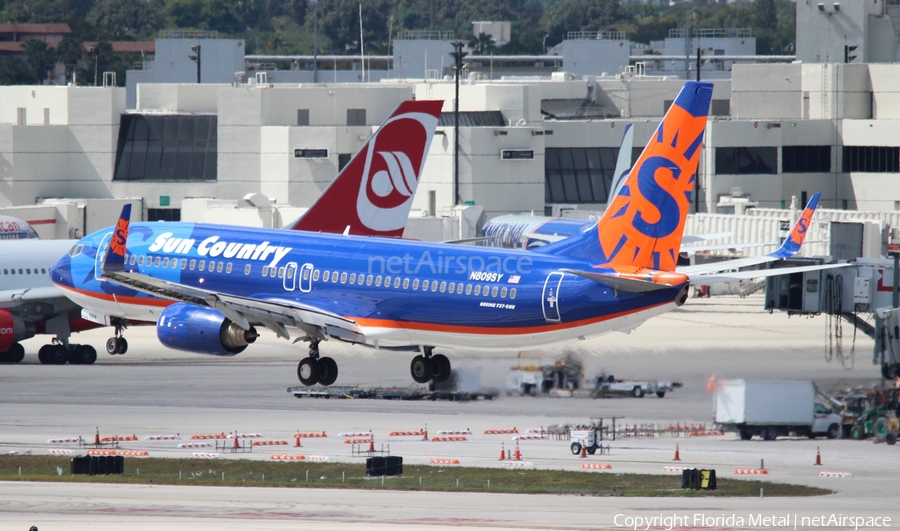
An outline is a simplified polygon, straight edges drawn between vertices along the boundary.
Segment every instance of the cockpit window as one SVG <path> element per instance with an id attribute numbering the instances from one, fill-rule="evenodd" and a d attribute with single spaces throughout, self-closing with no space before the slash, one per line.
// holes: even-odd
<path id="1" fill-rule="evenodd" d="M 70 250 L 69 255 L 70 257 L 74 257 L 80 254 L 82 254 L 81 253 L 83 249 L 83 245 L 79 244 L 77 245 L 76 245 Z"/>

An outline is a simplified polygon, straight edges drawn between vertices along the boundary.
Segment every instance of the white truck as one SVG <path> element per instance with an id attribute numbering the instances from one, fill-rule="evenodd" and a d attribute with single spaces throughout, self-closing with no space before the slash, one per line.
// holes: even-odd
<path id="1" fill-rule="evenodd" d="M 716 381 L 714 397 L 714 421 L 728 431 L 737 431 L 742 440 L 750 440 L 755 434 L 766 440 L 772 440 L 792 433 L 808 437 L 825 436 L 832 439 L 840 437 L 842 418 L 815 401 L 816 391 L 814 384 L 808 381 L 738 380 Z"/>
<path id="2" fill-rule="evenodd" d="M 595 382 L 594 397 L 622 396 L 632 396 L 636 398 L 640 398 L 646 395 L 655 394 L 658 398 L 663 398 L 667 392 L 683 386 L 678 382 L 661 382 L 653 380 L 618 379 L 604 371 L 597 376 Z"/>

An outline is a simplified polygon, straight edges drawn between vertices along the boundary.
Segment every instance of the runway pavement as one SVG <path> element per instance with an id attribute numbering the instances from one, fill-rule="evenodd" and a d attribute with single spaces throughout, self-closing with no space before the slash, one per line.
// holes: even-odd
<path id="1" fill-rule="evenodd" d="M 801 319 L 763 312 L 760 297 L 692 300 L 682 309 L 650 321 L 628 335 L 618 333 L 575 343 L 565 349 L 528 352 L 526 363 L 549 363 L 565 351 L 582 355 L 588 378 L 603 369 L 617 376 L 679 380 L 686 385 L 662 398 L 592 399 L 511 397 L 469 403 L 294 399 L 285 388 L 298 385 L 295 366 L 305 350 L 268 334 L 242 354 L 233 358 L 207 357 L 168 350 L 158 344 L 152 328 L 127 330 L 130 350 L 125 356 L 102 355 L 94 366 L 41 366 L 34 355 L 41 341 L 26 342 L 28 355 L 22 365 L 0 365 L 0 452 L 19 451 L 46 452 L 48 438 L 80 435 L 89 439 L 97 426 L 103 435 L 192 433 L 257 432 L 273 438 L 288 438 L 296 431 L 327 431 L 329 438 L 304 440 L 303 454 L 329 455 L 335 461 L 358 461 L 336 435 L 340 432 L 374 430 L 377 445 L 386 444 L 407 463 L 426 463 L 432 457 L 456 457 L 466 466 L 497 467 L 501 441 L 509 448 L 510 436 L 483 435 L 485 428 L 531 428 L 617 416 L 627 423 L 711 423 L 712 397 L 705 391 L 708 376 L 811 379 L 827 390 L 877 381 L 878 371 L 871 363 L 872 341 L 858 335 L 852 367 L 825 360 L 825 318 Z M 587 461 L 611 463 L 612 473 L 629 472 L 663 473 L 663 465 L 715 467 L 720 476 L 732 477 L 732 469 L 757 467 L 763 458 L 771 480 L 835 488 L 834 496 L 796 499 L 657 499 L 330 491 L 315 489 L 253 489 L 0 483 L 0 528 L 5 529 L 158 529 L 165 525 L 204 529 L 284 528 L 349 529 L 426 529 L 451 525 L 468 529 L 580 529 L 621 528 L 625 517 L 700 514 L 714 519 L 676 523 L 676 527 L 765 527 L 750 515 L 799 515 L 798 528 L 823 527 L 803 524 L 802 517 L 820 513 L 893 518 L 893 525 L 900 521 L 895 492 L 899 477 L 898 448 L 868 442 L 816 440 L 741 441 L 728 437 L 629 439 L 614 441 L 611 456 L 593 456 Z M 339 385 L 410 386 L 409 354 L 388 353 L 328 342 L 322 345 L 323 355 L 333 356 L 340 365 Z M 447 352 L 456 367 L 480 368 L 484 385 L 502 389 L 508 368 L 517 363 L 516 353 Z M 566 440 L 522 441 L 523 456 L 538 468 L 579 469 L 582 460 L 570 454 Z M 466 443 L 435 443 L 386 435 L 393 430 L 418 430 L 427 424 L 429 431 L 471 429 L 474 433 Z M 142 442 L 122 445 L 163 457 L 189 456 L 190 450 L 177 450 L 173 442 Z M 77 341 L 102 346 L 108 331 L 83 333 Z M 850 479 L 819 478 L 819 471 L 853 472 Z M 266 459 L 284 447 L 255 450 L 251 458 Z M 716 521 L 714 516 L 742 515 L 743 523 Z M 851 330 L 845 326 L 844 353 L 851 353 Z M 813 466 L 816 447 L 821 448 L 824 467 Z M 671 462 L 677 442 L 683 462 Z"/>

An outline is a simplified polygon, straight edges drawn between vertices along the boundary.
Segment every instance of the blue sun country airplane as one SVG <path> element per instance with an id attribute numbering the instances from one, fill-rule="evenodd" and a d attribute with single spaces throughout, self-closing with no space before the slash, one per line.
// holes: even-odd
<path id="1" fill-rule="evenodd" d="M 294 335 L 309 343 L 309 356 L 298 363 L 298 377 L 304 385 L 335 383 L 339 369 L 334 359 L 319 356 L 320 341 L 332 339 L 384 349 L 417 351 L 409 369 L 415 382 L 444 381 L 451 373 L 447 356 L 433 353 L 434 348 L 469 348 L 503 351 L 546 346 L 632 327 L 685 303 L 691 281 L 703 284 L 707 270 L 689 273 L 676 272 L 676 262 L 697 168 L 712 89 L 711 83 L 687 82 L 598 225 L 575 236 L 531 252 L 379 238 L 191 223 L 130 223 L 130 206 L 125 207 L 116 226 L 87 236 L 51 269 L 51 278 L 74 302 L 100 313 L 156 322 L 158 339 L 169 348 L 222 356 L 239 354 L 258 337 L 257 327 L 266 327 L 285 339 Z M 798 251 L 817 200 L 817 194 L 781 249 L 755 263 L 787 257 Z"/>

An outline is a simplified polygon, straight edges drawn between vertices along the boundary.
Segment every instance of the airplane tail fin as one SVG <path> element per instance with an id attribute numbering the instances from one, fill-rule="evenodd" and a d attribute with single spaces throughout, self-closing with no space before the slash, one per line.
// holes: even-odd
<path id="1" fill-rule="evenodd" d="M 443 100 L 409 100 L 401 103 L 345 167 L 305 214 L 286 228 L 309 231 L 342 234 L 401 237 L 406 224 L 425 159 L 439 119 Z"/>
<path id="2" fill-rule="evenodd" d="M 111 238 L 110 238 L 102 264 L 103 272 L 120 272 L 125 270 L 125 265 L 126 245 L 129 229 L 130 218 L 132 205 L 127 202 L 123 207 Z"/>
<path id="3" fill-rule="evenodd" d="M 618 194 L 625 180 L 629 174 L 632 166 L 633 134 L 634 133 L 633 124 L 626 124 L 618 155 L 611 186 L 609 198 L 607 202 L 611 203 Z"/>
<path id="4" fill-rule="evenodd" d="M 579 235 L 540 248 L 539 252 L 562 255 L 591 261 L 595 264 L 624 269 L 637 269 L 644 268 L 662 271 L 674 271 L 681 243 L 685 221 L 691 202 L 713 86 L 707 82 L 687 82 L 668 111 L 627 177 L 618 194 L 611 202 L 598 224 Z"/>
<path id="5" fill-rule="evenodd" d="M 817 207 L 821 195 L 818 191 L 811 198 L 795 224 L 789 236 L 775 252 L 769 254 L 771 256 L 781 258 L 789 258 L 798 252 L 808 232 L 812 218 Z"/>

